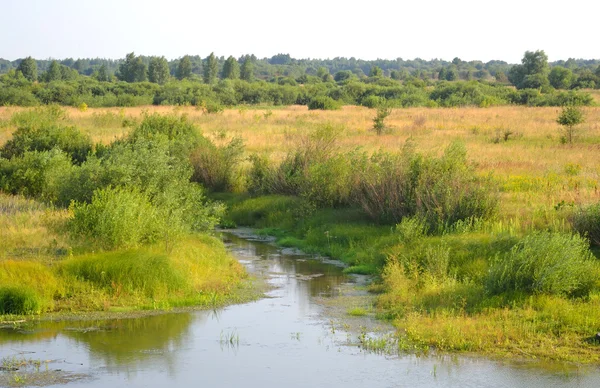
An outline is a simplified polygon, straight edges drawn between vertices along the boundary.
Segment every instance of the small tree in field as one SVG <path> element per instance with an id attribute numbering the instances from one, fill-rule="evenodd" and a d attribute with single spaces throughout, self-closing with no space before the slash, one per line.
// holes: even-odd
<path id="1" fill-rule="evenodd" d="M 385 120 L 392 112 L 391 108 L 385 104 L 381 104 L 380 106 L 376 108 L 377 110 L 376 116 L 373 119 L 373 124 L 374 122 L 373 128 L 378 135 L 382 135 L 386 127 L 385 126 Z"/>
<path id="2" fill-rule="evenodd" d="M 564 135 L 561 139 L 566 143 L 572 143 L 576 133 L 576 126 L 584 122 L 585 120 L 584 114 L 580 108 L 575 106 L 565 106 L 562 110 L 556 122 L 564 127 Z"/>

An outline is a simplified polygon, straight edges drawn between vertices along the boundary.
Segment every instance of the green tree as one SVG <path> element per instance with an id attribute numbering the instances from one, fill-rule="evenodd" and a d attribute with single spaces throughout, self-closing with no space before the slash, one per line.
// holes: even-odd
<path id="1" fill-rule="evenodd" d="M 110 81 L 110 76 L 108 73 L 108 72 L 107 68 L 105 64 L 102 64 L 98 70 L 98 72 L 96 77 L 98 81 L 102 82 L 106 82 Z"/>
<path id="2" fill-rule="evenodd" d="M 254 64 L 253 60 L 249 55 L 244 61 L 241 67 L 240 75 L 241 79 L 249 82 L 253 81 L 254 77 Z"/>
<path id="3" fill-rule="evenodd" d="M 508 77 L 511 83 L 519 89 L 528 88 L 537 88 L 548 84 L 547 78 L 550 71 L 548 63 L 548 57 L 542 49 L 534 52 L 526 51 L 522 60 L 522 64 L 513 66 L 510 70 Z"/>
<path id="4" fill-rule="evenodd" d="M 179 62 L 176 72 L 176 77 L 180 80 L 191 77 L 192 71 L 192 64 L 189 56 L 185 55 Z"/>
<path id="5" fill-rule="evenodd" d="M 564 127 L 564 135 L 562 139 L 563 142 L 571 144 L 576 134 L 576 130 L 575 127 L 585 121 L 584 115 L 582 111 L 579 107 L 573 106 L 567 106 L 562 109 L 560 114 L 557 119 L 557 123 Z"/>
<path id="6" fill-rule="evenodd" d="M 370 70 L 369 76 L 372 77 L 383 77 L 383 71 L 380 67 L 376 66 L 372 66 Z"/>
<path id="7" fill-rule="evenodd" d="M 127 54 L 124 62 L 119 65 L 119 69 L 116 77 L 123 81 L 131 83 L 134 82 L 142 82 L 147 80 L 147 73 L 146 66 L 143 62 L 141 56 L 135 56 L 134 52 L 130 52 L 132 53 Z"/>
<path id="8" fill-rule="evenodd" d="M 55 60 L 53 60 L 50 65 L 48 69 L 42 76 L 43 80 L 46 82 L 58 81 L 62 79 L 61 65 Z"/>
<path id="9" fill-rule="evenodd" d="M 458 80 L 459 76 L 458 70 L 456 66 L 454 65 L 450 65 L 446 70 L 445 79 L 448 81 L 454 81 Z"/>
<path id="10" fill-rule="evenodd" d="M 560 66 L 554 66 L 551 70 L 548 76 L 549 81 L 552 86 L 557 89 L 569 89 L 573 81 L 573 74 L 571 70 Z"/>
<path id="11" fill-rule="evenodd" d="M 204 82 L 207 84 L 213 84 L 217 81 L 218 73 L 218 62 L 213 52 L 205 59 L 204 74 Z"/>
<path id="12" fill-rule="evenodd" d="M 33 82 L 37 80 L 37 63 L 33 58 L 29 56 L 21 61 L 18 67 L 17 66 L 17 71 L 20 71 L 24 77 L 28 80 Z"/>
<path id="13" fill-rule="evenodd" d="M 169 78 L 170 74 L 169 68 L 167 60 L 163 57 L 153 57 L 150 62 L 148 69 L 148 78 L 150 82 L 157 83 L 161 85 L 167 82 Z"/>
<path id="14" fill-rule="evenodd" d="M 376 115 L 373 119 L 373 124 L 374 122 L 373 128 L 378 135 L 382 135 L 386 128 L 385 124 L 385 120 L 392 112 L 391 108 L 385 104 L 381 104 L 377 109 Z"/>
<path id="15" fill-rule="evenodd" d="M 237 61 L 233 56 L 229 56 L 225 62 L 222 71 L 222 79 L 239 79 L 240 77 L 240 69 L 239 65 Z"/>

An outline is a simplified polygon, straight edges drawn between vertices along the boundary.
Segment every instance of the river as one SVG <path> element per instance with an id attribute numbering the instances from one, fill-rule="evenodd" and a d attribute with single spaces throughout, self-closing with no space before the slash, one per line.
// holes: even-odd
<path id="1" fill-rule="evenodd" d="M 225 235 L 230 250 L 251 273 L 264 276 L 272 287 L 265 298 L 251 303 L 230 306 L 216 311 L 194 311 L 161 314 L 147 317 L 98 321 L 75 321 L 43 322 L 33 327 L 0 330 L 0 357 L 30 358 L 44 361 L 38 368 L 48 373 L 44 385 L 76 387 L 302 387 L 462 387 L 544 387 L 600 387 L 600 371 L 596 368 L 583 369 L 521 361 L 497 361 L 465 356 L 421 356 L 371 352 L 357 346 L 360 335 L 376 338 L 390 328 L 369 318 L 341 317 L 334 312 L 335 298 L 345 297 L 354 290 L 360 295 L 361 276 L 345 276 L 337 263 L 277 248 L 269 243 L 257 241 L 245 230 Z M 4 384 L 35 384 L 35 378 L 4 370 Z M 52 379 L 52 371 L 60 377 Z"/>

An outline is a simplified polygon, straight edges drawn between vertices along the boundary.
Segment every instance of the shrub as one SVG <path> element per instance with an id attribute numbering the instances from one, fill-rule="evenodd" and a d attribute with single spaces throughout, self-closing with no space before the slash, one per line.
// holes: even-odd
<path id="1" fill-rule="evenodd" d="M 91 203 L 73 203 L 71 207 L 73 214 L 68 227 L 72 234 L 84 236 L 95 240 L 105 249 L 134 247 L 144 243 L 151 243 L 157 240 L 162 228 L 161 222 L 158 211 L 150 202 L 147 196 L 137 190 L 120 188 L 114 189 L 108 189 L 96 190 Z"/>
<path id="2" fill-rule="evenodd" d="M 353 194 L 353 201 L 359 205 L 373 218 L 386 223 L 398 223 L 403 217 L 416 215 L 424 219 L 430 231 L 439 232 L 458 221 L 473 218 L 485 218 L 496 212 L 498 199 L 496 187 L 490 179 L 477 176 L 472 166 L 467 163 L 465 148 L 458 142 L 448 147 L 441 158 L 424 157 L 415 153 L 409 142 L 400 155 L 393 155 L 386 153 L 378 153 L 373 155 L 362 171 Z"/>
<path id="3" fill-rule="evenodd" d="M 497 257 L 489 272 L 486 282 L 486 288 L 489 293 L 494 294 L 517 292 L 538 293 L 577 297 L 587 296 L 594 287 L 598 273 L 598 266 L 588 248 L 588 241 L 578 235 L 546 232 L 535 232 L 525 237 L 506 254 Z"/>
<path id="4" fill-rule="evenodd" d="M 373 131 L 374 129 L 378 136 L 382 134 L 386 128 L 385 123 L 385 119 L 392 113 L 392 109 L 386 106 L 382 105 L 377 108 L 376 115 L 373 119 Z"/>
<path id="5" fill-rule="evenodd" d="M 190 159 L 194 172 L 192 176 L 192 180 L 202 184 L 206 187 L 214 191 L 220 191 L 231 190 L 234 186 L 234 182 L 236 173 L 236 169 L 242 160 L 244 147 L 242 138 L 233 138 L 227 145 L 220 147 L 207 140 L 203 141 L 192 153 Z"/>
<path id="6" fill-rule="evenodd" d="M 75 163 L 80 164 L 85 161 L 88 155 L 92 150 L 92 143 L 90 137 L 82 133 L 76 127 L 63 127 L 52 124 L 45 124 L 41 126 L 33 125 L 19 127 L 13 134 L 12 138 L 0 149 L 0 154 L 4 157 L 9 159 L 17 156 L 21 156 L 27 151 L 47 151 L 57 148 L 68 154 Z"/>
<path id="7" fill-rule="evenodd" d="M 67 155 L 60 150 L 54 149 L 53 150 L 40 152 L 36 151 L 32 152 L 27 151 L 22 156 L 14 157 L 9 160 L 0 158 L 0 189 L 12 194 L 18 194 L 49 201 L 56 201 L 58 194 L 58 190 L 62 182 L 62 177 L 68 175 L 72 167 L 71 163 Z"/>
<path id="8" fill-rule="evenodd" d="M 324 96 L 317 96 L 310 100 L 308 107 L 309 110 L 338 110 L 342 107 L 338 102 L 330 97 Z"/>
<path id="9" fill-rule="evenodd" d="M 7 314 L 14 314 L 18 315 L 31 314 L 39 314 L 41 311 L 41 304 L 39 298 L 35 292 L 25 287 L 10 287 L 2 286 L 0 289 L 0 315 Z"/>
<path id="10" fill-rule="evenodd" d="M 150 115 L 146 114 L 139 126 L 135 128 L 128 139 L 129 144 L 142 139 L 153 142 L 167 141 L 169 143 L 170 151 L 173 155 L 183 159 L 187 159 L 192 150 L 197 146 L 202 139 L 198 129 L 192 123 L 188 121 L 185 115 L 162 115 L 155 113 Z"/>
<path id="11" fill-rule="evenodd" d="M 575 230 L 583 236 L 587 237 L 593 245 L 600 246 L 600 204 L 595 204 L 581 209 L 573 215 L 572 222 Z"/>

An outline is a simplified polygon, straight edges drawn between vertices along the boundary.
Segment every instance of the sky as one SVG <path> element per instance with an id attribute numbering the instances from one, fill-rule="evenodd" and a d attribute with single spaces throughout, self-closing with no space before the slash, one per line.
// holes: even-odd
<path id="1" fill-rule="evenodd" d="M 363 59 L 453 59 L 490 61 L 496 59 L 518 64 L 526 51 L 544 50 L 551 61 L 571 58 L 600 59 L 597 16 L 600 10 L 600 0 L 543 1 L 539 0 L 512 0 L 492 1 L 470 0 L 383 1 L 317 0 L 288 1 L 256 0 L 95 0 L 0 0 L 0 58 L 12 60 L 29 56 L 39 59 L 88 58 L 122 58 L 131 51 L 139 55 L 156 55 L 174 59 L 187 54 L 205 57 L 213 52 L 218 56 L 253 54 L 260 58 L 270 57 L 278 53 L 288 53 L 295 58 L 316 58 L 353 57 Z"/>

